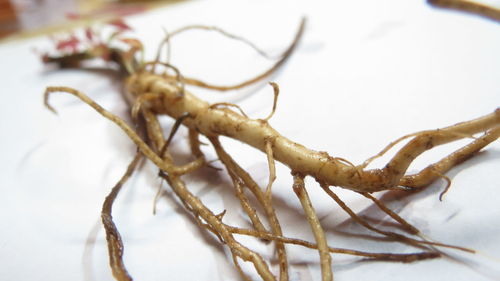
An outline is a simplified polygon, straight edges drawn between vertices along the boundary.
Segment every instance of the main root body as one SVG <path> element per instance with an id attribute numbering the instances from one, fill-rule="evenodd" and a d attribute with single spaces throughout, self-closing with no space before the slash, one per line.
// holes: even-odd
<path id="1" fill-rule="evenodd" d="M 106 199 L 102 212 L 102 218 L 108 242 L 111 267 L 116 280 L 132 280 L 122 260 L 123 246 L 120 236 L 111 216 L 112 205 L 121 187 L 134 170 L 142 157 L 149 159 L 158 167 L 160 177 L 165 179 L 184 206 L 193 216 L 200 227 L 214 234 L 230 251 L 236 268 L 244 280 L 250 279 L 239 264 L 240 260 L 250 262 L 263 280 L 288 280 L 288 258 L 284 244 L 292 244 L 318 250 L 323 281 L 333 280 L 330 253 L 338 253 L 391 261 L 409 262 L 440 257 L 439 247 L 446 247 L 473 253 L 470 249 L 433 242 L 420 238 L 420 231 L 391 210 L 370 193 L 394 189 L 409 190 L 418 190 L 443 177 L 450 183 L 444 173 L 500 137 L 500 108 L 485 116 L 440 129 L 424 131 L 405 136 L 390 144 L 380 152 L 360 165 L 355 165 L 344 159 L 309 149 L 284 137 L 268 123 L 275 110 L 279 89 L 276 84 L 271 83 L 275 96 L 273 111 L 266 119 L 251 119 L 236 105 L 225 103 L 211 104 L 198 98 L 185 89 L 186 85 L 222 90 L 236 89 L 261 81 L 269 76 L 288 59 L 296 47 L 305 27 L 302 21 L 295 38 L 290 46 L 270 69 L 252 79 L 233 86 L 212 85 L 194 78 L 184 77 L 174 66 L 159 61 L 145 62 L 138 61 L 135 55 L 142 51 L 142 44 L 129 40 L 131 48 L 125 51 L 111 46 L 90 48 L 82 52 L 73 52 L 69 55 L 44 57 L 46 62 L 58 63 L 62 67 L 79 65 L 82 60 L 101 57 L 105 53 L 106 59 L 117 64 L 125 76 L 125 97 L 130 105 L 130 111 L 135 124 L 131 126 L 77 90 L 65 87 L 48 87 L 45 93 L 45 104 L 54 111 L 47 101 L 51 93 L 60 92 L 72 94 L 91 106 L 99 113 L 122 128 L 138 148 L 137 154 L 124 176 Z M 314 178 L 322 189 L 355 221 L 364 227 L 387 238 L 418 248 L 419 252 L 407 254 L 373 253 L 330 247 L 307 191 L 304 181 L 305 176 Z M 210 164 L 201 149 L 200 134 L 209 141 L 232 181 L 236 196 L 252 224 L 252 228 L 242 228 L 229 225 L 223 221 L 224 214 L 215 214 L 186 187 L 183 176 Z M 272 201 L 273 197 L 272 185 L 276 177 L 275 160 L 289 167 L 294 179 L 293 189 L 302 207 L 315 239 L 315 243 L 287 237 L 283 232 Z M 269 165 L 269 183 L 264 189 L 228 154 L 219 140 L 220 136 L 236 139 L 263 152 L 267 157 Z M 334 192 L 333 187 L 345 188 L 361 194 L 370 200 L 404 229 L 407 235 L 380 229 L 356 214 Z M 414 174 L 407 174 L 408 167 L 420 155 L 431 148 L 465 138 L 471 139 L 470 143 Z M 276 277 L 267 263 L 259 254 L 243 245 L 235 238 L 235 234 L 251 236 L 275 243 L 277 259 L 279 263 L 279 273 Z M 189 129 L 189 142 L 194 161 L 183 165 L 176 165 L 168 147 L 179 125 Z M 382 169 L 366 169 L 369 163 L 403 140 L 409 140 Z M 164 42 L 169 43 L 172 36 L 190 29 L 208 29 L 243 42 L 256 49 L 249 41 L 216 28 L 193 26 L 171 33 Z M 165 138 L 162 126 L 158 119 L 158 115 L 167 115 L 176 120 L 170 135 Z M 255 200 L 248 198 L 250 192 Z M 159 68 L 170 70 L 162 72 Z M 169 74 L 173 69 L 175 76 Z M 438 3 L 446 1 L 430 1 Z"/>

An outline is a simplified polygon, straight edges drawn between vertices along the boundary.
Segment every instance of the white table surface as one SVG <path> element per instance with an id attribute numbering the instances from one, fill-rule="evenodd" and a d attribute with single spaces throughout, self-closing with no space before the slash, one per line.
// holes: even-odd
<path id="1" fill-rule="evenodd" d="M 289 43 L 302 16 L 308 16 L 308 25 L 299 48 L 282 70 L 271 78 L 281 86 L 277 112 L 270 123 L 284 135 L 311 148 L 360 163 L 400 136 L 420 130 L 442 127 L 490 113 L 500 106 L 500 25 L 478 17 L 432 9 L 422 1 L 306 1 L 276 1 L 191 1 L 126 19 L 144 41 L 151 56 L 163 34 L 162 27 L 168 30 L 194 23 L 215 25 L 248 38 L 269 52 L 279 54 Z M 0 114 L 1 150 L 0 183 L 0 280 L 113 280 L 108 267 L 105 239 L 99 223 L 99 212 L 105 196 L 124 171 L 134 152 L 134 146 L 120 130 L 74 98 L 63 94 L 54 95 L 52 101 L 60 115 L 53 115 L 41 105 L 45 86 L 63 85 L 79 89 L 113 112 L 126 117 L 126 107 L 119 94 L 119 83 L 104 74 L 75 70 L 53 71 L 41 64 L 33 49 L 49 49 L 49 40 L 41 37 L 0 44 L 1 109 Z M 337 280 L 500 280 L 500 145 L 497 141 L 480 154 L 448 173 L 454 183 L 442 202 L 437 199 L 445 184 L 438 180 L 423 193 L 388 203 L 402 216 L 422 230 L 425 235 L 437 241 L 477 249 L 481 255 L 443 249 L 451 257 L 411 264 L 360 261 L 353 257 L 333 254 L 333 269 Z M 197 227 L 166 186 L 166 196 L 158 202 L 156 215 L 152 215 L 153 198 L 159 183 L 152 165 L 147 164 L 125 187 L 118 199 L 113 213 L 125 243 L 125 263 L 136 280 L 239 280 L 225 249 L 217 244 L 214 238 Z M 186 75 L 221 84 L 231 84 L 252 76 L 272 64 L 244 46 L 211 33 L 190 32 L 172 41 L 172 61 Z M 409 246 L 344 234 L 357 233 L 374 236 L 354 223 L 309 178 L 307 187 L 324 225 L 331 246 L 378 252 L 415 252 Z M 207 169 L 188 181 L 190 189 L 217 213 L 227 208 L 226 222 L 236 224 L 246 221 L 235 199 L 227 175 Z M 278 179 L 273 188 L 278 211 L 286 236 L 312 239 L 291 186 L 292 179 L 285 166 L 278 166 Z M 236 102 L 253 118 L 264 118 L 272 107 L 272 89 L 264 84 L 260 87 L 222 94 L 189 87 L 192 92 L 212 101 Z M 317 252 L 289 245 L 291 280 L 320 280 Z M 226 142 L 228 150 L 264 186 L 267 182 L 267 165 L 265 155 L 235 142 Z M 339 194 L 360 214 L 388 222 L 370 203 L 348 191 L 337 188 Z M 414 172 L 465 143 L 461 142 L 425 153 L 410 169 Z M 172 148 L 182 158 L 186 152 L 185 130 L 175 137 Z M 273 254 L 272 245 L 259 244 L 253 247 L 266 257 Z M 215 159 L 215 153 L 207 149 L 208 159 Z M 387 157 L 373 165 L 382 166 Z M 166 128 L 173 123 L 165 117 Z"/>

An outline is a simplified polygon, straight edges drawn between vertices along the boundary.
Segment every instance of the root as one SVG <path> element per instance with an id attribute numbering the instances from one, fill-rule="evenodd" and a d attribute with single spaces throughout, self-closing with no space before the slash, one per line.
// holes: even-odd
<path id="1" fill-rule="evenodd" d="M 331 268 L 331 256 L 330 256 L 328 243 L 327 243 L 325 234 L 310 200 L 304 185 L 304 177 L 297 174 L 294 174 L 294 180 L 293 189 L 299 199 L 308 221 L 310 225 L 316 241 L 320 257 L 320 263 L 322 275 L 322 281 L 328 281 L 333 280 L 333 274 Z"/>
<path id="2" fill-rule="evenodd" d="M 248 118 L 248 116 L 239 105 L 232 103 L 222 102 L 218 102 L 220 103 L 215 103 L 209 106 L 210 109 L 214 109 L 218 108 L 222 106 L 229 107 L 233 107 L 237 109 L 243 116 Z"/>
<path id="3" fill-rule="evenodd" d="M 172 37 L 189 30 L 199 29 L 217 32 L 229 38 L 243 42 L 263 56 L 269 56 L 248 40 L 215 27 L 201 26 L 189 26 L 167 34 L 159 48 L 156 59 L 150 62 L 138 62 L 133 55 L 143 49 L 123 51 L 106 47 L 111 60 L 118 64 L 122 72 L 126 71 L 130 74 L 125 81 L 126 97 L 134 124 L 130 126 L 127 122 L 103 108 L 83 93 L 69 87 L 47 87 L 44 97 L 46 107 L 55 113 L 55 109 L 49 104 L 49 98 L 54 91 L 71 94 L 87 104 L 104 117 L 119 126 L 137 147 L 136 155 L 125 173 L 104 201 L 101 214 L 106 234 L 111 269 L 116 280 L 132 280 L 123 262 L 123 243 L 112 216 L 112 206 L 120 190 L 143 157 L 153 162 L 162 181 L 166 181 L 177 198 L 199 227 L 206 230 L 227 247 L 236 269 L 243 280 L 251 280 L 240 265 L 241 261 L 250 262 L 262 280 L 273 281 L 277 279 L 264 259 L 256 252 L 236 241 L 235 235 L 251 236 L 276 245 L 276 256 L 279 263 L 279 281 L 289 280 L 286 245 L 297 245 L 318 251 L 322 281 L 333 280 L 331 254 L 347 254 L 371 260 L 380 260 L 406 263 L 440 257 L 439 247 L 474 253 L 471 249 L 426 240 L 420 231 L 375 197 L 371 193 L 395 189 L 418 190 L 441 178 L 447 182 L 446 188 L 439 196 L 440 201 L 451 185 L 451 179 L 445 175 L 447 171 L 473 155 L 500 137 L 500 109 L 482 117 L 440 129 L 428 130 L 406 135 L 389 144 L 380 152 L 358 166 L 345 159 L 331 156 L 325 152 L 314 151 L 292 141 L 283 136 L 268 123 L 276 112 L 279 93 L 279 86 L 271 81 L 274 95 L 272 110 L 265 119 L 251 119 L 238 105 L 224 102 L 212 104 L 199 99 L 184 88 L 186 84 L 221 91 L 236 90 L 265 80 L 285 63 L 297 47 L 304 30 L 306 20 L 302 20 L 294 39 L 290 45 L 270 68 L 252 78 L 233 85 L 212 85 L 196 79 L 183 76 L 177 68 L 167 62 L 161 62 L 160 57 L 165 45 L 169 56 L 169 43 Z M 408 254 L 376 253 L 330 247 L 325 233 L 303 182 L 306 176 L 314 178 L 329 197 L 356 222 L 368 230 L 397 242 L 420 249 L 422 251 Z M 236 198 L 252 225 L 247 228 L 235 227 L 223 222 L 227 210 L 215 213 L 190 191 L 182 177 L 205 167 L 214 168 L 206 158 L 202 145 L 211 145 L 230 178 Z M 316 243 L 285 236 L 273 203 L 273 185 L 276 179 L 276 161 L 282 163 L 293 172 L 293 190 L 299 200 Z M 263 152 L 267 158 L 269 173 L 267 185 L 263 188 L 229 155 L 220 142 L 220 136 L 232 138 Z M 375 227 L 372 222 L 359 216 L 332 190 L 332 186 L 348 189 L 358 193 L 370 200 L 405 231 L 405 235 Z M 435 147 L 470 137 L 470 143 L 412 175 L 407 174 L 408 167 L 423 153 Z M 189 130 L 188 141 L 193 159 L 188 164 L 178 165 L 168 149 L 180 125 Z M 475 13 L 494 19 L 499 19 L 497 10 L 462 0 L 428 0 L 431 4 Z M 72 65 L 97 56 L 96 49 L 90 49 L 63 57 L 46 59 L 63 65 Z M 404 140 L 409 141 L 401 147 L 382 169 L 367 169 L 369 164 Z M 176 120 L 167 138 L 158 119 L 158 115 L 167 115 Z M 161 185 L 154 199 L 153 213 L 161 191 Z M 210 143 L 205 144 L 200 141 L 200 135 L 205 136 Z"/>
<path id="4" fill-rule="evenodd" d="M 361 225 L 366 228 L 372 231 L 383 235 L 405 244 L 411 245 L 415 247 L 430 250 L 426 245 L 449 248 L 466 252 L 472 253 L 476 252 L 474 250 L 463 247 L 445 244 L 436 242 L 432 242 L 423 240 L 418 240 L 393 232 L 381 230 L 371 225 L 359 216 L 351 209 L 330 189 L 326 185 L 321 185 L 324 191 L 346 212 L 353 220 Z M 409 225 L 406 221 L 403 225 Z M 414 229 L 419 233 L 418 229 Z"/>
<path id="5" fill-rule="evenodd" d="M 230 155 L 225 151 L 217 138 L 209 138 L 219 158 L 225 166 L 230 176 L 233 177 L 237 180 L 241 180 L 244 184 L 253 194 L 261 206 L 263 208 L 270 226 L 272 233 L 279 236 L 283 235 L 281 227 L 272 203 L 272 198 L 264 195 L 260 188 L 250 175 L 234 161 Z M 288 261 L 285 248 L 283 243 L 279 242 L 276 244 L 277 249 L 277 253 L 280 266 L 280 280 L 287 280 L 288 276 Z M 254 222 L 254 228 L 261 231 L 265 231 L 264 227 L 259 226 L 261 220 L 257 216 L 256 212 L 250 211 L 244 208 L 252 221 L 256 220 L 258 222 Z M 240 201 L 242 204 L 249 204 L 248 200 L 247 199 Z"/>
<path id="6" fill-rule="evenodd" d="M 265 192 L 267 200 L 271 200 L 272 193 L 272 185 L 276 179 L 276 173 L 275 162 L 274 162 L 272 146 L 273 145 L 271 140 L 267 140 L 266 143 L 266 152 L 268 161 L 269 169 L 269 178 L 267 187 Z"/>
<path id="7" fill-rule="evenodd" d="M 117 184 L 113 188 L 103 203 L 101 214 L 102 222 L 106 233 L 106 237 L 108 248 L 110 266 L 114 277 L 120 281 L 127 281 L 132 279 L 125 267 L 123 260 L 123 244 L 119 233 L 112 216 L 112 207 L 115 200 L 122 187 L 130 177 L 140 161 L 142 155 L 138 152 L 129 165 L 125 173 Z"/>
<path id="8" fill-rule="evenodd" d="M 419 235 L 420 231 L 398 215 L 398 214 L 389 209 L 383 202 L 379 200 L 369 193 L 363 192 L 364 193 L 360 193 L 360 194 L 374 202 L 379 208 L 380 209 L 387 214 L 402 226 L 409 233 L 415 235 Z"/>
<path id="9" fill-rule="evenodd" d="M 409 263 L 421 260 L 437 258 L 442 255 L 438 252 L 423 252 L 403 254 L 385 253 L 372 253 L 348 249 L 328 247 L 329 252 L 333 254 L 342 254 L 363 257 L 375 260 L 379 260 L 396 262 Z M 311 249 L 318 249 L 318 245 L 304 240 L 279 236 L 270 233 L 227 226 L 231 231 L 231 233 L 251 236 L 263 239 L 278 241 L 288 244 L 302 246 Z"/>
<path id="10" fill-rule="evenodd" d="M 268 77 L 274 73 L 285 63 L 294 51 L 297 46 L 302 35 L 304 31 L 306 21 L 304 17 L 301 22 L 298 30 L 292 43 L 288 49 L 281 55 L 279 60 L 270 68 L 264 72 L 248 80 L 232 85 L 227 86 L 215 85 L 208 83 L 202 81 L 194 78 L 184 77 L 184 82 L 187 84 L 199 87 L 204 88 L 220 91 L 226 91 L 240 89 L 245 87 L 256 83 Z"/>
<path id="11" fill-rule="evenodd" d="M 435 163 L 430 165 L 415 175 L 407 175 L 401 178 L 399 185 L 414 188 L 422 188 L 428 185 L 455 166 L 461 163 L 475 154 L 489 144 L 497 140 L 500 136 L 500 109 L 497 109 L 492 115 L 486 116 L 487 117 L 463 123 L 468 124 L 481 123 L 484 121 L 490 121 L 490 116 L 493 122 L 497 122 L 496 124 L 490 125 L 491 129 L 484 129 L 485 133 L 467 145 L 457 150 Z M 445 189 L 445 193 L 448 190 L 449 186 Z M 433 143 L 428 144 L 433 146 Z"/>
<path id="12" fill-rule="evenodd" d="M 235 240 L 232 234 L 225 226 L 218 217 L 211 212 L 201 201 L 201 200 L 188 191 L 183 181 L 176 177 L 171 177 L 163 172 L 161 175 L 169 184 L 177 196 L 188 206 L 190 211 L 196 216 L 201 217 L 220 237 L 229 248 L 234 255 L 241 258 L 246 261 L 253 263 L 254 267 L 263 280 L 270 281 L 275 279 L 266 263 L 264 261 L 261 256 L 245 247 Z M 241 276 L 245 279 L 245 275 Z"/>
<path id="13" fill-rule="evenodd" d="M 165 38 L 163 39 L 158 48 L 155 61 L 160 62 L 161 52 L 164 47 L 166 48 L 167 56 L 167 61 L 169 61 L 170 53 L 170 41 L 173 37 L 178 35 L 187 31 L 196 30 L 209 31 L 213 31 L 218 33 L 226 37 L 243 43 L 247 45 L 258 53 L 262 56 L 269 59 L 274 59 L 264 51 L 249 40 L 243 37 L 233 34 L 215 26 L 197 25 L 188 25 L 190 26 L 185 26 L 174 31 L 170 32 L 165 32 L 166 34 Z"/>
<path id="14" fill-rule="evenodd" d="M 262 119 L 266 122 L 271 119 L 274 114 L 276 110 L 277 105 L 277 101 L 279 94 L 279 88 L 278 84 L 277 84 L 273 82 L 268 83 L 273 87 L 274 95 L 273 105 L 272 110 L 268 117 L 267 117 L 264 119 Z"/>
<path id="15" fill-rule="evenodd" d="M 87 96 L 77 90 L 66 87 L 48 87 L 45 93 L 45 103 L 48 108 L 55 113 L 56 113 L 55 109 L 47 102 L 51 93 L 58 92 L 65 92 L 75 96 L 93 108 L 104 117 L 111 121 L 120 127 L 138 147 L 143 154 L 162 170 L 169 174 L 180 175 L 189 173 L 203 166 L 204 162 L 204 158 L 199 158 L 192 162 L 181 166 L 174 166 L 166 162 L 157 155 L 140 137 L 129 125 L 117 116 L 104 109 Z"/>
<path id="16" fill-rule="evenodd" d="M 187 113 L 178 118 L 175 122 L 167 139 L 162 147 L 160 151 L 160 156 L 163 158 L 166 153 L 167 149 L 175 134 L 181 125 L 184 120 L 188 118 L 193 118 Z M 199 159 L 204 159 L 204 157 L 202 155 L 197 158 Z"/>
<path id="17" fill-rule="evenodd" d="M 464 0 L 427 0 L 427 3 L 431 5 L 436 7 L 454 10 L 484 17 L 489 19 L 495 22 L 500 22 L 500 10 L 487 5 L 472 1 Z"/>
<path id="18" fill-rule="evenodd" d="M 451 179 L 448 177 L 444 175 L 438 173 L 438 176 L 442 178 L 446 181 L 446 185 L 445 189 L 441 192 L 439 196 L 439 200 L 442 201 L 443 197 L 448 191 L 451 186 Z"/>
<path id="19" fill-rule="evenodd" d="M 413 137 L 392 159 L 383 170 L 364 170 L 344 159 L 330 156 L 323 152 L 315 152 L 290 141 L 276 132 L 267 122 L 276 109 L 277 86 L 275 88 L 275 100 L 272 113 L 267 119 L 252 120 L 227 108 L 221 109 L 198 100 L 187 91 L 179 97 L 178 86 L 153 74 L 143 73 L 140 82 L 131 78 L 129 88 L 140 92 L 143 87 L 149 89 L 148 96 L 142 93 L 143 100 L 135 103 L 132 112 L 139 121 L 136 125 L 145 129 L 148 141 L 143 140 L 136 131 L 120 118 L 107 111 L 81 92 L 67 87 L 48 87 L 45 94 L 45 104 L 50 110 L 55 111 L 48 101 L 51 93 L 64 92 L 74 95 L 121 128 L 137 146 L 141 154 L 153 162 L 160 170 L 160 176 L 166 180 L 187 210 L 191 213 L 199 226 L 208 230 L 230 249 L 237 269 L 244 280 L 248 278 L 237 262 L 239 258 L 252 263 L 255 269 L 263 280 L 276 280 L 262 256 L 240 244 L 232 235 L 236 233 L 250 235 L 275 242 L 280 269 L 280 280 L 288 280 L 288 260 L 285 248 L 286 243 L 298 244 L 316 249 L 319 253 L 323 280 L 333 280 L 330 253 L 336 252 L 361 256 L 374 259 L 408 262 L 437 257 L 441 254 L 432 247 L 443 247 L 474 253 L 471 249 L 407 237 L 403 235 L 374 227 L 354 213 L 328 186 L 335 185 L 352 189 L 368 198 L 410 233 L 420 235 L 419 231 L 372 196 L 367 191 L 392 189 L 396 181 L 403 186 L 416 188 L 432 180 L 500 137 L 500 110 L 480 118 L 441 129 L 409 135 Z M 304 171 L 321 183 L 322 188 L 356 222 L 370 230 L 405 244 L 425 250 L 421 253 L 405 254 L 369 253 L 329 247 L 323 230 L 304 186 Z M 180 177 L 207 165 L 198 137 L 200 133 L 207 136 L 231 178 L 240 204 L 252 222 L 253 230 L 236 229 L 222 223 L 224 212 L 216 215 L 188 190 Z M 315 238 L 317 244 L 308 244 L 284 237 L 272 201 L 272 185 L 276 177 L 275 161 L 280 161 L 290 167 L 294 173 L 293 189 L 300 201 Z M 219 135 L 231 136 L 264 151 L 267 155 L 269 167 L 269 183 L 263 192 L 254 180 L 224 150 L 218 139 Z M 476 138 L 469 144 L 412 176 L 403 175 L 409 164 L 423 152 L 434 147 L 478 133 L 485 132 L 482 136 Z M 123 246 L 111 218 L 111 205 L 123 183 L 119 183 L 103 210 L 103 220 L 105 224 L 109 243 L 110 262 L 117 280 L 130 280 L 122 260 Z M 175 164 L 167 148 L 180 125 L 188 126 L 191 151 L 196 159 L 185 165 L 179 166 Z M 158 120 L 159 104 L 176 100 L 177 107 L 161 109 L 177 120 L 166 140 Z M 251 191 L 264 211 L 270 231 L 244 192 L 246 187 Z M 327 178 L 323 176 L 334 170 L 335 178 Z M 299 161 L 300 155 L 309 156 L 304 158 L 307 164 Z M 239 131 L 239 135 L 233 134 L 233 130 Z M 124 182 L 131 171 L 124 176 Z"/>

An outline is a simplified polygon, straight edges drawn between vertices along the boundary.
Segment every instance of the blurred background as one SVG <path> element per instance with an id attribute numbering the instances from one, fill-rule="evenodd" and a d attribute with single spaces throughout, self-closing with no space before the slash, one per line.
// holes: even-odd
<path id="1" fill-rule="evenodd" d="M 90 18 L 100 18 L 104 19 L 119 16 L 123 16 L 140 13 L 156 7 L 162 6 L 179 2 L 183 0 L 63 0 L 0 0 L 0 40 L 8 38 L 28 36 L 60 29 L 69 25 L 75 25 Z"/>

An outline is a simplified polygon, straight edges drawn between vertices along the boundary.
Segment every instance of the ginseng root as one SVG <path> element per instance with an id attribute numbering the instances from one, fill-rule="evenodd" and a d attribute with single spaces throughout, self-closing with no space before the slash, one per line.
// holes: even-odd
<path id="1" fill-rule="evenodd" d="M 225 103 L 211 104 L 198 98 L 185 89 L 185 84 L 222 91 L 236 89 L 261 82 L 282 66 L 295 50 L 303 33 L 305 21 L 302 21 L 293 42 L 269 69 L 249 80 L 230 86 L 213 85 L 194 78 L 185 78 L 179 70 L 168 62 L 161 62 L 159 54 L 155 61 L 145 62 L 138 59 L 143 50 L 142 44 L 137 40 L 123 37 L 125 30 L 119 30 L 118 35 L 106 46 L 92 46 L 82 51 L 76 51 L 59 56 L 44 56 L 45 62 L 58 63 L 61 67 L 78 66 L 85 60 L 99 58 L 117 64 L 120 72 L 124 74 L 125 98 L 129 104 L 135 125 L 130 125 L 119 117 L 108 111 L 80 91 L 66 87 L 48 87 L 45 92 L 45 105 L 55 112 L 49 101 L 51 94 L 58 92 L 72 94 L 93 108 L 104 117 L 118 125 L 137 146 L 138 152 L 124 175 L 105 200 L 102 211 L 102 219 L 106 232 L 111 267 L 116 280 L 132 280 L 123 262 L 123 244 L 111 214 L 113 202 L 142 157 L 149 159 L 158 168 L 160 177 L 165 180 L 198 225 L 212 233 L 229 249 L 236 269 L 244 280 L 251 280 L 239 264 L 241 260 L 251 263 L 263 281 L 277 280 L 268 263 L 256 252 L 243 245 L 235 238 L 235 234 L 250 236 L 275 243 L 279 270 L 278 280 L 288 280 L 289 259 L 285 244 L 304 246 L 318 251 L 323 281 L 334 280 L 331 265 L 331 253 L 347 254 L 372 259 L 402 262 L 411 262 L 439 257 L 441 253 L 436 247 L 445 247 L 468 252 L 474 251 L 462 247 L 427 241 L 420 237 L 420 231 L 390 209 L 381 201 L 374 197 L 371 193 L 396 189 L 411 191 L 422 189 L 437 179 L 444 178 L 450 183 L 445 173 L 500 137 L 500 108 L 485 116 L 440 129 L 424 131 L 405 136 L 390 144 L 379 153 L 357 166 L 344 159 L 331 156 L 327 153 L 311 150 L 283 136 L 267 122 L 275 112 L 279 90 L 278 85 L 271 83 L 275 96 L 273 110 L 266 119 L 251 119 L 236 105 Z M 388 239 L 421 249 L 421 252 L 405 254 L 383 253 L 374 253 L 330 247 L 304 183 L 304 177 L 313 177 L 329 197 L 358 224 Z M 216 215 L 186 187 L 183 177 L 203 167 L 210 166 L 201 148 L 200 134 L 207 138 L 232 181 L 236 198 L 251 222 L 251 228 L 243 228 L 229 225 L 223 222 L 225 211 Z M 275 160 L 289 167 L 294 179 L 293 187 L 315 239 L 315 243 L 285 236 L 274 207 L 272 186 L 276 177 Z M 260 150 L 267 156 L 270 174 L 267 187 L 263 188 L 226 151 L 219 140 L 221 136 L 232 138 Z M 374 226 L 350 209 L 334 191 L 332 187 L 340 187 L 359 193 L 370 200 L 404 229 L 408 235 L 388 231 Z M 459 140 L 471 138 L 470 143 L 414 174 L 407 174 L 408 167 L 422 153 L 435 147 Z M 190 163 L 178 165 L 168 149 L 178 126 L 185 126 L 189 132 L 189 144 L 194 158 Z M 260 49 L 249 41 L 218 28 L 199 26 L 190 26 L 167 35 L 163 44 L 170 45 L 173 35 L 192 29 L 204 29 L 218 32 L 232 39 L 239 40 L 261 53 Z M 374 159 L 381 156 L 399 142 L 408 139 L 407 143 L 381 169 L 367 169 L 368 164 Z M 168 115 L 176 121 L 169 136 L 165 137 L 162 125 L 157 118 L 161 115 Z M 131 46 L 125 50 L 113 47 L 112 42 L 118 38 Z M 160 67 L 170 71 L 162 72 Z"/>

